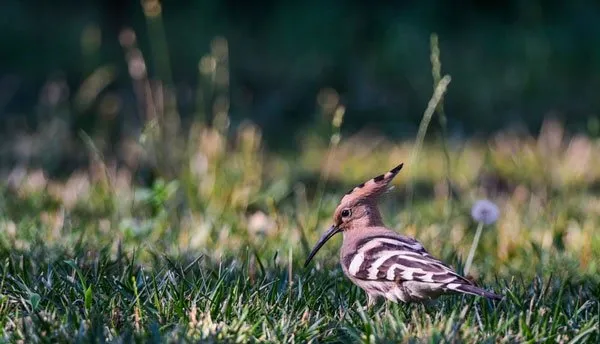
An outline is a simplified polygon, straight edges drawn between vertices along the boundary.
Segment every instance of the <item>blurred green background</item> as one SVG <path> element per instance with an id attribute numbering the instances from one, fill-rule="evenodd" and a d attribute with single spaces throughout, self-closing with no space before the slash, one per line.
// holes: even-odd
<path id="1" fill-rule="evenodd" d="M 210 122 L 211 111 L 200 111 L 198 105 L 203 95 L 197 91 L 203 82 L 199 67 L 202 57 L 209 54 L 216 38 L 227 41 L 227 94 L 231 129 L 248 118 L 259 126 L 270 149 L 294 149 L 299 134 L 319 129 L 318 93 L 327 88 L 335 90 L 346 109 L 343 133 L 353 133 L 366 128 L 395 139 L 413 137 L 433 89 L 429 43 L 432 32 L 438 34 L 443 74 L 450 74 L 453 78 L 444 102 L 451 136 L 484 135 L 514 126 L 536 134 L 545 117 L 556 117 L 570 129 L 597 136 L 599 128 L 598 120 L 600 73 L 600 7 L 595 1 L 520 1 L 464 2 L 430 1 L 407 2 L 363 1 L 162 1 L 20 1 L 7 0 L 0 3 L 0 43 L 3 47 L 0 68 L 0 117 L 3 150 L 0 155 L 4 166 L 23 162 L 40 163 L 26 141 L 14 148 L 17 135 L 49 131 L 46 140 L 57 138 L 56 125 L 69 129 L 63 134 L 77 137 L 79 130 L 100 134 L 107 142 L 107 155 L 123 137 L 136 134 L 144 124 L 143 113 L 137 104 L 125 50 L 118 38 L 125 28 L 134 31 L 151 80 L 162 80 L 164 87 L 172 87 L 177 97 L 176 109 L 183 122 L 199 117 Z M 68 162 L 49 167 L 55 170 L 69 169 Z M 431 131 L 437 131 L 437 121 L 433 121 Z"/>

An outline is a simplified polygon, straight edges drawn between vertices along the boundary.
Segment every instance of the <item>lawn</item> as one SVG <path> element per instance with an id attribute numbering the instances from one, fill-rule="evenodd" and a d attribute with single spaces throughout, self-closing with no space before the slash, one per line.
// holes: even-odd
<path id="1" fill-rule="evenodd" d="M 60 177 L 36 166 L 15 166 L 0 185 L 0 337 L 7 342 L 430 342 L 522 342 L 595 343 L 600 342 L 600 138 L 570 133 L 559 122 L 548 119 L 536 135 L 506 129 L 484 139 L 437 135 L 428 130 L 431 119 L 441 119 L 439 134 L 445 134 L 443 107 L 438 106 L 451 79 L 442 75 L 438 57 L 432 53 L 435 90 L 415 139 L 399 141 L 359 130 L 350 135 L 342 131 L 345 109 L 332 89 L 319 95 L 317 121 L 298 135 L 292 152 L 267 148 L 259 126 L 230 119 L 226 60 L 221 53 L 201 58 L 200 71 L 209 82 L 210 104 L 199 104 L 195 121 L 184 122 L 178 116 L 174 93 L 147 75 L 145 63 L 131 32 L 121 36 L 137 103 L 143 106 L 144 131 L 115 143 L 118 159 L 108 151 L 101 121 L 96 131 L 65 139 L 53 133 L 48 145 L 40 145 L 41 160 L 53 162 L 55 152 L 66 154 L 83 151 L 87 165 Z M 402 162 L 406 164 L 381 202 L 384 222 L 392 229 L 420 240 L 428 251 L 462 272 L 479 223 L 471 218 L 471 206 L 483 198 L 495 203 L 500 210 L 497 222 L 484 226 L 468 275 L 479 284 L 505 297 L 496 303 L 476 297 L 452 295 L 422 304 L 394 304 L 381 302 L 366 310 L 366 295 L 343 276 L 338 257 L 340 237 L 330 240 L 307 269 L 302 266 L 313 244 L 330 224 L 333 211 L 346 190 L 386 171 Z M 49 109 L 50 123 L 40 128 L 61 129 L 61 110 L 90 106 L 105 86 L 99 69 L 66 104 Z M 115 101 L 98 107 L 99 116 L 115 116 Z"/>
<path id="2" fill-rule="evenodd" d="M 4 342 L 104 341 L 317 342 L 595 342 L 599 341 L 600 291 L 600 198 L 596 192 L 600 176 L 600 141 L 583 136 L 568 136 L 557 122 L 547 121 L 536 137 L 502 132 L 485 141 L 465 140 L 458 143 L 427 140 L 416 154 L 414 142 L 397 142 L 361 135 L 339 136 L 340 117 L 331 128 L 330 141 L 307 135 L 296 156 L 271 152 L 263 146 L 259 129 L 249 124 L 231 132 L 198 124 L 190 128 L 181 153 L 163 157 L 148 148 L 150 139 L 136 141 L 139 161 L 153 161 L 156 166 L 168 166 L 159 159 L 175 160 L 150 183 L 138 182 L 144 166 L 135 171 L 118 166 L 96 152 L 89 141 L 90 166 L 61 179 L 48 177 L 42 170 L 15 168 L 2 186 L 0 201 L 0 327 Z M 424 304 L 394 304 L 382 302 L 365 311 L 366 295 L 343 276 L 337 254 L 341 238 L 335 238 L 322 249 L 308 268 L 302 267 L 309 250 L 329 224 L 337 202 L 349 188 L 402 162 L 406 165 L 380 203 L 385 223 L 396 231 L 418 238 L 430 252 L 461 271 L 478 225 L 470 216 L 470 208 L 477 199 L 490 199 L 501 209 L 497 223 L 485 227 L 469 275 L 479 283 L 505 297 L 496 303 L 472 296 L 449 296 Z"/>

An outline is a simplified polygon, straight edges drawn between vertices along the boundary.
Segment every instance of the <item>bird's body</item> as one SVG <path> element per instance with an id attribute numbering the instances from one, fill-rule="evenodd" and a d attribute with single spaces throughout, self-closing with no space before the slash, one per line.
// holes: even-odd
<path id="1" fill-rule="evenodd" d="M 385 227 L 376 205 L 377 196 L 384 192 L 388 184 L 399 171 L 402 164 L 387 173 L 374 178 L 358 186 L 345 195 L 337 209 L 334 218 L 335 223 L 316 245 L 307 260 L 306 265 L 322 245 L 337 232 L 343 232 L 343 243 L 340 252 L 340 262 L 345 275 L 355 284 L 367 292 L 369 305 L 380 297 L 396 302 L 411 302 L 432 299 L 446 293 L 456 292 L 482 296 L 493 299 L 500 299 L 500 296 L 477 287 L 472 282 L 456 273 L 452 268 L 430 255 L 417 240 L 399 234 Z"/>
<path id="2" fill-rule="evenodd" d="M 340 251 L 340 261 L 345 275 L 355 284 L 364 290 L 368 294 L 370 302 L 374 302 L 376 298 L 383 297 L 391 301 L 412 302 L 435 298 L 447 292 L 453 291 L 490 297 L 495 295 L 475 287 L 470 281 L 454 272 L 452 268 L 430 255 L 419 242 L 414 239 L 401 235 L 384 227 L 367 227 L 364 235 L 344 235 L 342 247 Z"/>

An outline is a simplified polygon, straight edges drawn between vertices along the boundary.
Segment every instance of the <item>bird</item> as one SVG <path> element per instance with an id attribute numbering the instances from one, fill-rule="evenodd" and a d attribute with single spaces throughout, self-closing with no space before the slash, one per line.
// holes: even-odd
<path id="1" fill-rule="evenodd" d="M 442 295 L 458 293 L 480 296 L 494 300 L 501 300 L 501 296 L 478 287 L 473 282 L 457 273 L 453 268 L 431 255 L 420 242 L 389 229 L 384 225 L 377 203 L 379 197 L 390 188 L 389 184 L 403 167 L 403 162 L 388 172 L 377 176 L 355 187 L 343 196 L 333 215 L 333 224 L 319 239 L 305 261 L 305 269 L 324 243 L 339 233 L 343 233 L 343 242 L 340 251 L 340 261 L 344 274 L 356 285 L 367 293 L 367 308 L 371 307 L 380 297 L 396 303 L 400 301 L 404 303 L 419 302 L 436 299 Z"/>

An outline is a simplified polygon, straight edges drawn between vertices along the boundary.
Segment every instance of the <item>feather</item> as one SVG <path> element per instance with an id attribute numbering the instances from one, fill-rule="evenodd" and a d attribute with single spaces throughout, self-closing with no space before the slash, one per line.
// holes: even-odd
<path id="1" fill-rule="evenodd" d="M 402 163 L 397 166 L 391 170 L 383 174 L 377 176 L 355 187 L 346 194 L 342 199 L 342 203 L 348 202 L 355 199 L 376 198 L 388 190 L 389 184 L 402 168 L 403 164 Z"/>
<path id="2" fill-rule="evenodd" d="M 470 281 L 456 273 L 452 268 L 430 255 L 418 241 L 404 236 L 390 235 L 369 236 L 360 240 L 353 254 L 343 261 L 347 266 L 348 273 L 355 279 L 372 282 L 370 286 L 372 291 L 377 282 L 387 283 L 394 282 L 398 285 L 406 284 L 410 286 L 405 288 L 404 292 L 418 295 L 422 294 L 434 296 L 440 293 L 451 291 L 476 295 L 497 299 L 501 297 L 477 287 Z M 397 300 L 403 291 L 394 289 L 383 293 L 386 297 L 392 296 Z"/>

